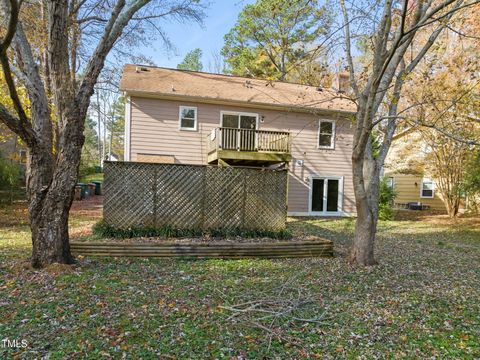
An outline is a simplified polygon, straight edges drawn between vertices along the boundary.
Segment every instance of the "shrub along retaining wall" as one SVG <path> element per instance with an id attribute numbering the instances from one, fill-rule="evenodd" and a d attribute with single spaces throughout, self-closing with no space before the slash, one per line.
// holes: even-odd
<path id="1" fill-rule="evenodd" d="M 170 164 L 160 164 L 129 162 L 104 162 L 104 220 L 106 224 L 121 229 L 136 227 L 154 227 L 170 226 L 180 229 L 233 229 L 277 231 L 285 228 L 287 209 L 287 170 L 279 170 Z"/>

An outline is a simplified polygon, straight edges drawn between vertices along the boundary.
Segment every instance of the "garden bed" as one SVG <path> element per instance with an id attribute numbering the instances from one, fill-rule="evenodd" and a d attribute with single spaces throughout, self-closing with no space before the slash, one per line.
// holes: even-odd
<path id="1" fill-rule="evenodd" d="M 333 257 L 333 242 L 319 237 L 306 240 L 299 239 L 287 241 L 282 241 L 274 239 L 240 238 L 234 240 L 228 239 L 208 239 L 202 237 L 200 238 L 165 239 L 152 238 L 126 239 L 119 241 L 87 242 L 71 242 L 72 251 L 75 255 L 129 257 L 184 257 L 207 258 L 276 258 L 299 257 Z"/>

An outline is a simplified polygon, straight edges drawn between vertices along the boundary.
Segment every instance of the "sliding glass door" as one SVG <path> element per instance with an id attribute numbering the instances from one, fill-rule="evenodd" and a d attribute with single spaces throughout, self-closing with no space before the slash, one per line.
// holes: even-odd
<path id="1" fill-rule="evenodd" d="M 257 127 L 257 114 L 235 113 L 226 113 L 226 112 L 222 114 L 221 123 L 222 129 L 222 149 L 228 150 L 255 151 L 256 145 L 256 136 L 255 131 Z"/>
<path id="2" fill-rule="evenodd" d="M 318 213 L 336 213 L 341 211 L 341 202 L 342 204 L 341 191 L 342 179 L 339 177 L 316 177 L 312 179 L 311 186 L 310 211 Z"/>

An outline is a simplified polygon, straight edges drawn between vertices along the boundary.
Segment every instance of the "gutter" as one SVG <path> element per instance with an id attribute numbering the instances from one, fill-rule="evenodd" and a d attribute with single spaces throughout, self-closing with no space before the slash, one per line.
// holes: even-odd
<path id="1" fill-rule="evenodd" d="M 215 98 L 208 98 L 197 96 L 178 95 L 144 91 L 121 89 L 126 96 L 133 96 L 168 100 L 197 102 L 211 104 L 233 105 L 243 107 L 247 107 L 259 109 L 270 109 L 315 114 L 325 114 L 334 115 L 332 114 L 340 115 L 344 117 L 350 117 L 355 115 L 357 111 L 352 111 L 336 109 L 321 109 L 305 106 L 291 106 L 278 104 L 269 104 L 253 102 L 238 101 L 226 99 Z"/>

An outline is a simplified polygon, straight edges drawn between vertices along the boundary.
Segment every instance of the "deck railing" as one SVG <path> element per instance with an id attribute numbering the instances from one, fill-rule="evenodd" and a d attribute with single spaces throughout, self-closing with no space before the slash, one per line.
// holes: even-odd
<path id="1" fill-rule="evenodd" d="M 208 154 L 218 150 L 254 151 L 263 152 L 278 152 L 289 153 L 291 144 L 290 133 L 288 132 L 265 130 L 259 130 L 232 128 L 221 127 L 212 130 L 212 131 L 208 136 L 207 145 L 208 143 Z"/>

